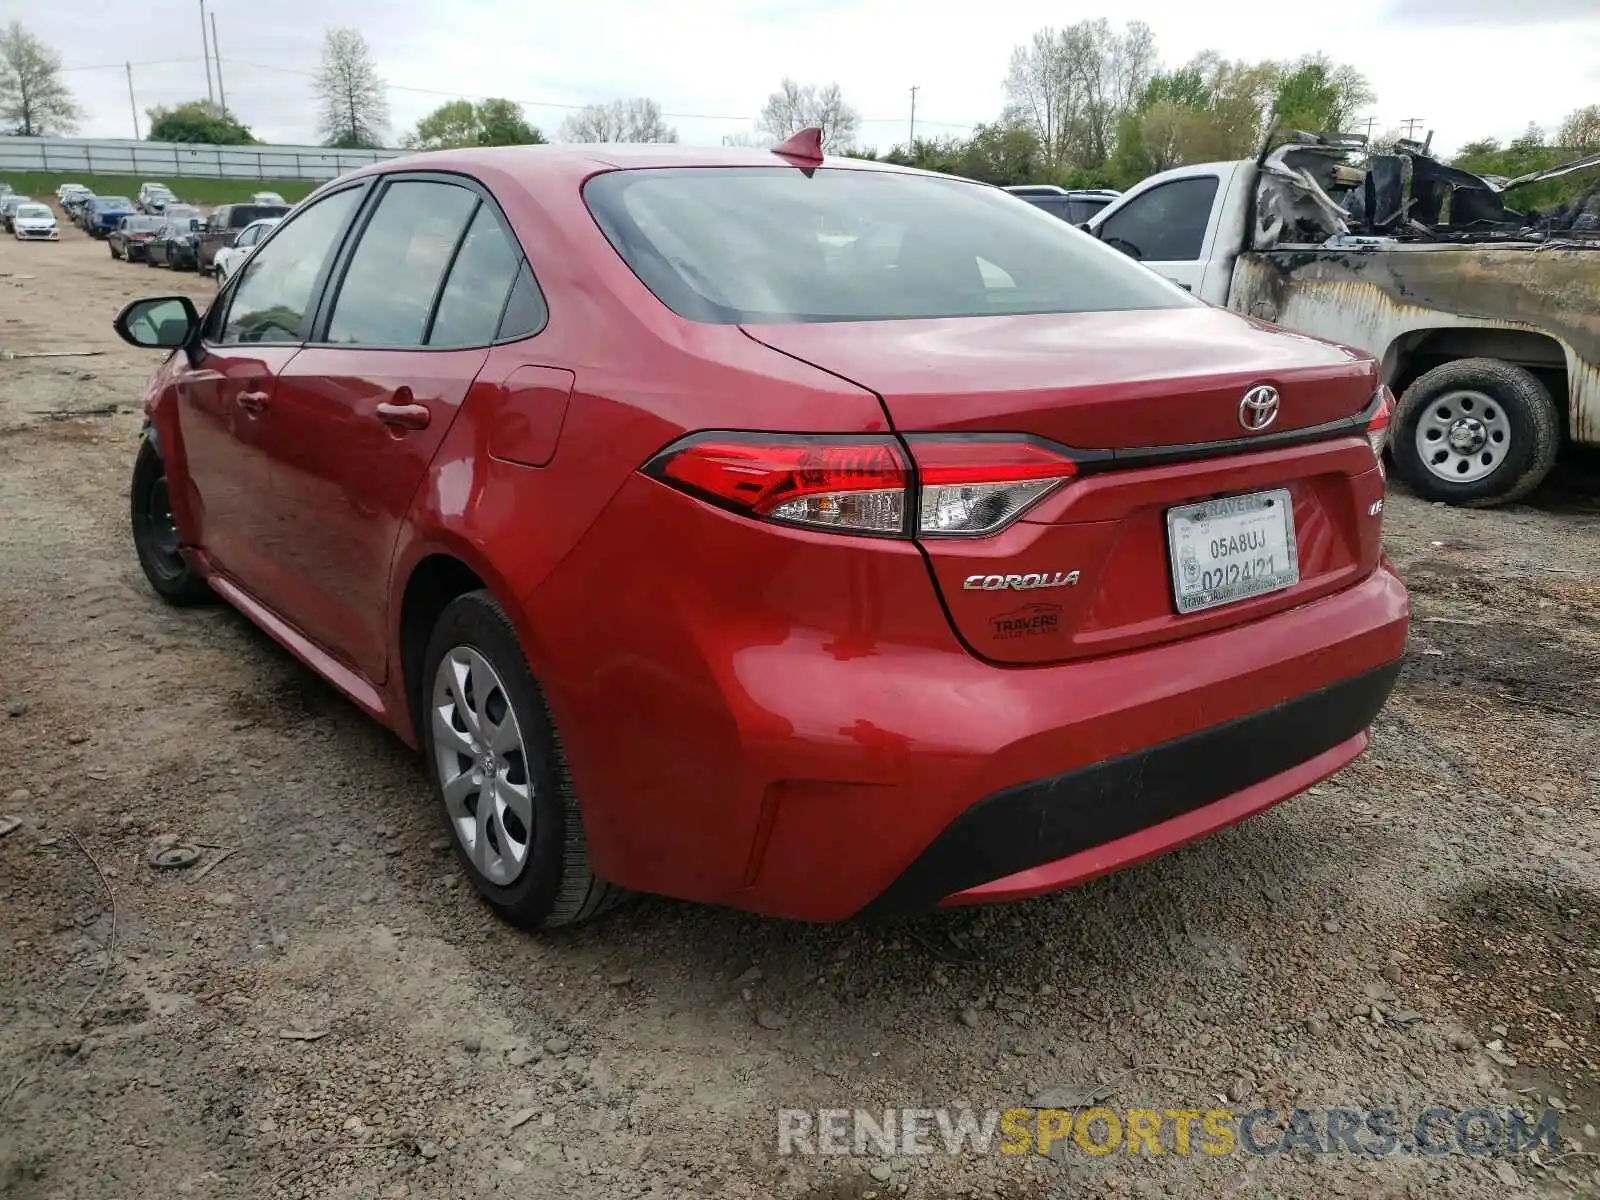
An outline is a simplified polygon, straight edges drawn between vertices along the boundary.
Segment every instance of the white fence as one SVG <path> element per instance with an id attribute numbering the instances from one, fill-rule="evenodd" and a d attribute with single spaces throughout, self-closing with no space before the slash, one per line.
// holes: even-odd
<path id="1" fill-rule="evenodd" d="M 401 150 L 333 150 L 322 147 L 261 145 L 239 146 L 63 138 L 29 138 L 0 136 L 0 172 L 40 171 L 58 173 L 142 176 L 161 179 L 180 178 L 287 180 L 326 180 L 365 165 L 400 156 Z"/>

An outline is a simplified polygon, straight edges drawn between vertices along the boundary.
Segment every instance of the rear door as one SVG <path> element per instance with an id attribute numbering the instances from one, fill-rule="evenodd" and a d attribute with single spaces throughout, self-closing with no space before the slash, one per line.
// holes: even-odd
<path id="1" fill-rule="evenodd" d="M 276 485 L 269 506 L 286 572 L 282 608 L 318 644 L 375 683 L 387 674 L 387 600 L 390 565 L 399 530 L 419 485 L 497 339 L 522 259 L 516 240 L 487 194 L 456 176 L 391 176 L 368 209 L 364 227 L 330 283 L 313 342 L 282 373 L 274 403 L 274 434 L 270 449 Z"/>
<path id="2" fill-rule="evenodd" d="M 319 284 L 365 189 L 357 185 L 318 199 L 277 231 L 278 236 L 256 256 L 207 314 L 198 363 L 178 382 L 179 418 L 192 510 L 200 515 L 199 543 L 213 563 L 253 594 L 263 598 L 280 593 L 281 568 L 277 532 L 264 518 L 272 483 L 266 452 L 278 375 L 300 350 Z"/>
<path id="3" fill-rule="evenodd" d="M 1220 210 L 1224 197 L 1222 173 L 1214 169 L 1199 169 L 1193 174 L 1168 180 L 1136 194 L 1097 224 L 1096 233 L 1102 240 L 1193 293 L 1201 293 L 1215 227 L 1212 215 Z"/>

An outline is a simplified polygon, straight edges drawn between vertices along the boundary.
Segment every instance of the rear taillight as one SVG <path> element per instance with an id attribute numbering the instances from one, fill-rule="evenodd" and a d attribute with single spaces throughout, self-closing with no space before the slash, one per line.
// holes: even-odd
<path id="1" fill-rule="evenodd" d="M 1379 404 L 1378 409 L 1367 425 L 1367 438 L 1381 470 L 1383 454 L 1387 444 L 1395 406 L 1394 396 L 1387 385 L 1381 385 L 1378 392 Z"/>
<path id="2" fill-rule="evenodd" d="M 648 474 L 704 499 L 745 514 L 785 523 L 860 533 L 895 535 L 905 533 L 907 469 L 897 444 L 890 438 L 793 438 L 735 435 L 692 437 L 661 453 L 645 468 Z"/>
<path id="3" fill-rule="evenodd" d="M 848 437 L 747 434 L 703 434 L 689 437 L 665 450 L 644 467 L 645 473 L 678 489 L 744 515 L 796 526 L 878 536 L 979 537 L 997 532 L 1077 473 L 1075 461 L 1059 450 L 1022 437 L 911 435 L 906 438 L 916 465 L 907 462 L 899 440 L 885 436 Z"/>
<path id="4" fill-rule="evenodd" d="M 918 535 L 936 537 L 982 536 L 1002 529 L 1034 503 L 1078 473 L 1075 462 L 1060 452 L 1031 441 L 1010 438 L 986 439 L 911 436 L 908 440 L 917 464 L 919 478 Z"/>

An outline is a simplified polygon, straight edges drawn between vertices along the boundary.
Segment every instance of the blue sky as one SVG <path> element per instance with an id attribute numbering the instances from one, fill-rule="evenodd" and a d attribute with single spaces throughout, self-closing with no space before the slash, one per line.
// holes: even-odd
<path id="1" fill-rule="evenodd" d="M 1124 0 L 1116 5 L 1068 6 L 1037 0 L 959 6 L 896 0 L 694 0 L 532 5 L 496 0 L 437 5 L 409 0 L 276 0 L 269 6 L 235 0 L 208 0 L 217 20 L 229 106 L 266 142 L 311 142 L 316 135 L 311 83 L 327 26 L 348 24 L 364 32 L 391 90 L 392 141 L 438 103 L 455 96 L 501 95 L 527 102 L 528 116 L 552 136 L 568 106 L 641 94 L 657 99 L 685 141 L 708 144 L 751 127 L 765 97 L 786 73 L 804 82 L 836 82 L 865 118 L 860 141 L 885 148 L 906 135 L 910 86 L 918 84 L 918 131 L 958 133 L 998 112 L 1010 49 L 1042 26 L 1094 16 L 1148 21 L 1169 64 L 1211 47 L 1232 58 L 1289 58 L 1319 50 L 1364 70 L 1379 96 L 1372 112 L 1381 130 L 1416 116 L 1437 130 L 1436 145 L 1447 150 L 1477 136 L 1515 136 L 1530 119 L 1551 126 L 1580 104 L 1600 102 L 1600 0 L 1345 0 L 1339 5 L 1286 4 L 1280 20 L 1266 3 Z M 89 115 L 81 133 L 112 138 L 133 135 L 124 61 L 132 61 L 141 122 L 144 108 L 205 95 L 198 0 L 143 0 L 98 11 L 90 21 L 73 5 L 39 5 L 26 14 L 26 24 L 63 55 L 71 84 Z"/>

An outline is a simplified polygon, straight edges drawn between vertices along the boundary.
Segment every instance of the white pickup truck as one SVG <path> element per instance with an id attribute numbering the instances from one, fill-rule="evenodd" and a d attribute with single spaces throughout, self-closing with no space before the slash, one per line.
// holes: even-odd
<path id="1" fill-rule="evenodd" d="M 1553 465 L 1561 441 L 1600 446 L 1600 188 L 1553 213 L 1527 214 L 1506 208 L 1508 186 L 1444 166 L 1406 142 L 1394 155 L 1373 155 L 1365 168 L 1351 165 L 1352 144 L 1304 136 L 1258 159 L 1187 166 L 1155 175 L 1129 190 L 1083 227 L 1210 303 L 1368 352 L 1380 360 L 1386 381 L 1401 399 L 1390 441 L 1394 469 L 1417 493 L 1452 503 L 1492 504 L 1521 498 L 1538 486 Z M 1600 155 L 1568 169 L 1600 166 Z"/>

